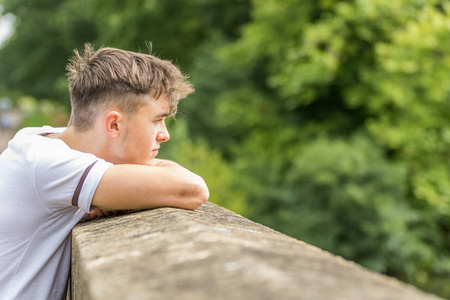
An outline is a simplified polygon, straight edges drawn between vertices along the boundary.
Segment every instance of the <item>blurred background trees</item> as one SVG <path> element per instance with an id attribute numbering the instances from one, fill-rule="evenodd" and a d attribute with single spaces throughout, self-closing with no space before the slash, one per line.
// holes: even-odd
<path id="1" fill-rule="evenodd" d="M 259 222 L 371 268 L 450 299 L 450 130 L 450 2 L 434 0 L 283 0 L 166 0 L 162 1 L 150 0 L 0 0 L 4 15 L 10 13 L 15 16 L 15 33 L 0 50 L 0 94 L 18 103 L 32 97 L 45 107 L 51 100 L 60 116 L 61 107 L 69 108 L 65 66 L 74 48 L 81 48 L 85 42 L 147 53 L 146 42 L 152 42 L 152 52 L 162 58 L 171 60 L 188 74 L 196 87 L 196 93 L 181 102 L 177 119 L 170 122 L 172 138 L 161 155 L 176 160 L 204 176 L 211 189 L 211 200 Z M 66 120 L 60 117 L 55 121 L 55 109 L 41 109 L 41 121 L 59 125 Z M 37 125 L 35 113 L 21 125 Z"/>

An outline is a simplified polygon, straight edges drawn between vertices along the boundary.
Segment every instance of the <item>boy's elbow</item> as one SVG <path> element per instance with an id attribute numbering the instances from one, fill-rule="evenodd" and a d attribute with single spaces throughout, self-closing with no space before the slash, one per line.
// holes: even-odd
<path id="1" fill-rule="evenodd" d="M 209 195 L 209 190 L 205 182 L 202 180 L 203 181 L 203 185 L 201 187 L 201 191 L 199 193 L 199 199 L 201 203 L 200 205 L 201 205 L 207 202 L 209 199 L 210 193 Z"/>
<path id="2" fill-rule="evenodd" d="M 199 180 L 193 184 L 192 193 L 190 201 L 189 209 L 195 210 L 197 208 L 209 200 L 209 192 L 208 188 L 206 184 L 202 178 L 199 178 Z"/>

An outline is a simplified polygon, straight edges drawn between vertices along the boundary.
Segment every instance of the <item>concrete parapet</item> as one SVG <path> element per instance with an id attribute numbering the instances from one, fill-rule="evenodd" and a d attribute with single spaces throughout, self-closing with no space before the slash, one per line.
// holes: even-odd
<path id="1" fill-rule="evenodd" d="M 440 299 L 389 277 L 372 272 L 358 265 L 258 224 L 211 203 L 207 203 L 195 211 L 167 208 L 144 211 L 82 223 L 73 229 L 72 278 L 72 299 L 100 300 L 151 299 L 239 300 L 268 299 L 316 299 L 369 300 L 374 299 L 411 300 Z"/>

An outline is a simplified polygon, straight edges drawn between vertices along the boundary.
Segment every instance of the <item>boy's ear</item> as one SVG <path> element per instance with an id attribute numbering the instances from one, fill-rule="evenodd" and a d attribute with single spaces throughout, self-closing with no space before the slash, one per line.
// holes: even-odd
<path id="1" fill-rule="evenodd" d="M 123 123 L 122 125 L 123 116 L 121 112 L 114 110 L 107 113 L 104 119 L 104 125 L 105 131 L 107 135 L 110 139 L 114 139 L 118 138 L 122 129 Z"/>

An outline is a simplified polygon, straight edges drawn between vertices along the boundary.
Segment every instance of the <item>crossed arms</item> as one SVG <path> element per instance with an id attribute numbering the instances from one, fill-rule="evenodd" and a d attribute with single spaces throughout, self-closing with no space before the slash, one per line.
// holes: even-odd
<path id="1" fill-rule="evenodd" d="M 92 202 L 92 206 L 104 211 L 143 209 L 147 209 L 161 207 L 174 207 L 194 210 L 208 200 L 209 196 L 209 191 L 203 179 L 199 176 L 193 173 L 172 161 L 154 159 L 152 165 L 143 165 L 121 164 L 111 166 L 106 172 L 100 182 L 94 195 Z"/>

